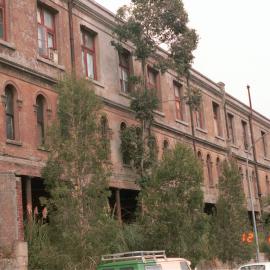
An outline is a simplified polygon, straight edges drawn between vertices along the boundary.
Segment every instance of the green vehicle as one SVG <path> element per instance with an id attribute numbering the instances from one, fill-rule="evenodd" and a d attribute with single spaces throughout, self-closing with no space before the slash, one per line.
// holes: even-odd
<path id="1" fill-rule="evenodd" d="M 191 270 L 189 261 L 185 259 L 181 258 L 167 258 L 165 252 L 166 251 L 137 251 L 133 252 L 120 253 L 107 255 L 102 256 L 101 263 L 96 270 Z"/>

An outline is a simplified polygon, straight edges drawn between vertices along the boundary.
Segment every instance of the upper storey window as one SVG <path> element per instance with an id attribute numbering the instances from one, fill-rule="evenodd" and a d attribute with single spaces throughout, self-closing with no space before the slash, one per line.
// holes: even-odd
<path id="1" fill-rule="evenodd" d="M 125 52 L 119 52 L 119 66 L 120 76 L 121 92 L 126 93 L 130 92 L 128 80 L 130 73 L 130 53 L 127 51 L 123 51 Z"/>
<path id="2" fill-rule="evenodd" d="M 0 0 L 0 39 L 5 39 L 5 4 L 4 0 Z"/>
<path id="3" fill-rule="evenodd" d="M 179 83 L 175 82 L 173 84 L 174 89 L 175 101 L 176 112 L 176 116 L 178 120 L 184 120 L 184 107 L 182 102 L 183 96 L 183 91 L 182 87 Z"/>
<path id="4" fill-rule="evenodd" d="M 41 6 L 40 5 L 37 9 L 38 34 L 38 47 L 39 53 L 42 57 L 49 58 L 53 60 L 53 52 L 56 48 L 55 26 L 55 21 L 54 14 L 49 10 Z"/>
<path id="5" fill-rule="evenodd" d="M 15 135 L 14 116 L 14 92 L 12 88 L 8 86 L 7 86 L 5 90 L 6 102 L 6 124 L 6 133 L 7 139 L 13 140 L 15 139 Z"/>
<path id="6" fill-rule="evenodd" d="M 245 150 L 248 150 L 249 146 L 248 132 L 247 127 L 247 122 L 246 122 L 242 120 L 241 122 L 242 126 L 242 135 L 244 147 Z"/>
<path id="7" fill-rule="evenodd" d="M 95 34 L 91 32 L 82 29 L 81 33 L 81 37 L 82 55 L 82 59 L 83 71 L 86 77 L 90 78 L 91 79 L 97 79 L 96 70 L 96 62 L 95 43 Z"/>
<path id="8" fill-rule="evenodd" d="M 157 79 L 158 75 L 158 72 L 152 68 L 150 67 L 148 67 L 147 70 L 147 75 L 148 79 L 147 81 L 148 87 L 149 89 L 153 89 L 158 90 L 158 77 Z"/>
<path id="9" fill-rule="evenodd" d="M 212 106 L 213 111 L 214 125 L 215 135 L 220 136 L 222 136 L 221 122 L 220 113 L 220 108 L 218 104 L 214 102 L 213 101 Z"/>

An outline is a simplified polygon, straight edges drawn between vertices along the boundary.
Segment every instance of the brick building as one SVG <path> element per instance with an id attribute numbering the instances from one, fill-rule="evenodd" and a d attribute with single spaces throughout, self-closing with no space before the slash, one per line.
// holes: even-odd
<path id="1" fill-rule="evenodd" d="M 118 217 L 127 220 L 131 219 L 136 205 L 136 197 L 139 191 L 134 182 L 134 173 L 124 164 L 120 151 L 120 128 L 126 125 L 137 124 L 129 107 L 130 99 L 127 78 L 129 74 L 141 74 L 140 66 L 132 55 L 132 45 L 125 44 L 126 53 L 121 55 L 111 46 L 111 34 L 114 23 L 114 15 L 92 0 L 76 0 L 72 1 L 54 0 L 0 0 L 0 168 L 0 246 L 8 246 L 24 239 L 23 224 L 27 211 L 39 206 L 39 197 L 45 194 L 40 172 L 46 160 L 47 153 L 42 146 L 47 128 L 56 115 L 57 96 L 53 88 L 59 78 L 73 69 L 78 76 L 84 76 L 92 80 L 97 94 L 104 98 L 104 110 L 107 116 L 106 122 L 110 128 L 111 150 L 111 161 L 113 165 L 113 171 L 110 181 L 112 192 L 110 203 L 117 206 Z M 270 130 L 270 120 L 256 112 L 226 93 L 224 84 L 214 82 L 195 70 L 191 70 L 191 84 L 202 91 L 202 104 L 200 110 L 194 114 L 195 133 L 193 138 L 189 109 L 181 99 L 186 87 L 185 79 L 178 81 L 176 74 L 172 69 L 163 74 L 153 69 L 154 59 L 150 59 L 147 67 L 148 79 L 158 90 L 162 105 L 155 114 L 154 132 L 160 157 L 164 148 L 173 146 L 178 140 L 191 145 L 194 139 L 197 156 L 202 160 L 204 171 L 204 182 L 202 188 L 204 192 L 205 212 L 210 211 L 217 199 L 218 191 L 216 186 L 221 163 L 230 152 L 237 158 L 243 177 L 243 186 L 247 199 L 247 208 L 250 212 L 245 163 L 247 152 L 252 143 Z M 250 156 L 249 168 L 253 184 L 252 192 L 255 202 L 255 212 L 260 212 L 259 196 L 270 195 L 270 150 L 265 137 L 256 144 Z"/>

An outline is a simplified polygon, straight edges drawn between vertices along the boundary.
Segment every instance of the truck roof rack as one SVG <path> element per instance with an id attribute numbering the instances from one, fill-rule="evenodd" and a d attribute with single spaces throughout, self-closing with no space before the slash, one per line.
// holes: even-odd
<path id="1" fill-rule="evenodd" d="M 101 259 L 104 262 L 110 262 L 128 260 L 142 260 L 144 263 L 146 260 L 153 259 L 166 259 L 166 256 L 165 251 L 135 251 L 133 252 L 116 253 L 114 254 L 103 255 Z"/>

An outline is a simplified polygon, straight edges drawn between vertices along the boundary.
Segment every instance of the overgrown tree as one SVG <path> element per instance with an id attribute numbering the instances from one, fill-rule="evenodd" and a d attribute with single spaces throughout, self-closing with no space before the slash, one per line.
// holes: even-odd
<path id="1" fill-rule="evenodd" d="M 211 240 L 213 249 L 213 252 L 217 258 L 231 266 L 235 264 L 247 261 L 251 258 L 254 251 L 254 247 L 253 245 L 242 242 L 242 235 L 244 232 L 248 232 L 252 229 L 249 222 L 248 215 L 246 207 L 244 194 L 241 181 L 241 176 L 239 172 L 238 167 L 235 161 L 231 159 L 231 160 L 223 162 L 221 176 L 219 180 L 219 197 L 216 206 L 216 214 L 213 215 L 212 234 Z"/>
<path id="2" fill-rule="evenodd" d="M 151 143 L 148 138 L 152 138 L 151 132 L 154 116 L 154 110 L 158 109 L 162 101 L 157 99 L 157 89 L 149 89 L 147 82 L 146 65 L 149 58 L 155 59 L 155 63 L 154 68 L 164 73 L 169 67 L 175 69 L 179 76 L 183 75 L 187 76 L 193 57 L 192 51 L 196 48 L 198 38 L 194 29 L 190 29 L 187 25 L 188 21 L 188 17 L 181 0 L 171 0 L 167 1 L 159 0 L 132 0 L 130 5 L 121 7 L 118 11 L 116 19 L 117 24 L 114 30 L 114 39 L 112 44 L 120 53 L 123 49 L 123 44 L 127 42 L 131 42 L 133 46 L 133 53 L 141 65 L 142 76 L 131 76 L 130 81 L 133 85 L 133 98 L 131 102 L 131 108 L 135 113 L 136 119 L 140 121 L 141 133 L 141 141 L 138 146 L 141 150 L 141 157 L 136 156 L 136 161 L 132 163 L 138 163 L 138 157 L 140 166 L 136 168 L 142 183 L 149 178 L 149 165 L 153 166 L 156 163 L 151 160 L 152 154 Z M 189 105 L 196 99 L 190 97 L 198 93 L 189 87 L 185 99 Z M 133 127 L 128 128 L 122 132 L 128 134 L 122 138 L 130 137 Z M 158 48 L 160 45 L 165 46 L 168 54 L 161 53 Z M 196 102 L 200 99 L 200 95 L 197 96 Z M 127 141 L 122 143 L 126 145 Z"/>
<path id="3" fill-rule="evenodd" d="M 46 255 L 48 264 L 44 269 L 94 269 L 101 255 L 105 253 L 122 250 L 121 228 L 111 215 L 108 206 L 109 189 L 107 180 L 108 174 L 106 159 L 107 153 L 100 125 L 101 110 L 101 103 L 93 91 L 90 83 L 84 80 L 77 80 L 70 77 L 58 83 L 57 88 L 59 96 L 58 109 L 58 119 L 51 129 L 47 140 L 49 152 L 49 158 L 42 173 L 50 198 L 43 201 L 49 211 L 49 224 L 46 229 L 48 234 L 47 244 L 52 252 L 44 252 L 44 247 L 40 246 L 40 256 Z M 36 267 L 36 261 L 37 254 L 30 254 L 30 267 Z"/>
<path id="4" fill-rule="evenodd" d="M 153 171 L 152 175 L 142 191 L 141 198 L 143 211 L 141 217 L 141 229 L 144 236 L 143 247 L 151 250 L 162 249 L 166 250 L 167 255 L 188 258 L 195 266 L 202 258 L 206 259 L 208 255 L 207 244 L 207 234 L 208 224 L 206 215 L 203 212 L 203 193 L 201 189 L 202 177 L 202 170 L 200 162 L 198 161 L 190 147 L 181 144 L 177 144 L 174 150 L 167 150 L 164 154 L 163 159 Z"/>

